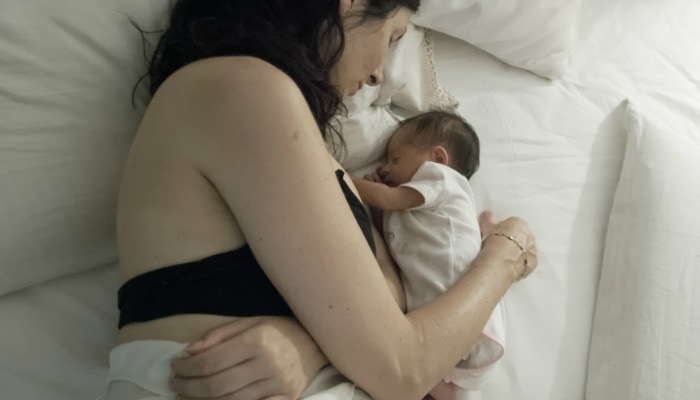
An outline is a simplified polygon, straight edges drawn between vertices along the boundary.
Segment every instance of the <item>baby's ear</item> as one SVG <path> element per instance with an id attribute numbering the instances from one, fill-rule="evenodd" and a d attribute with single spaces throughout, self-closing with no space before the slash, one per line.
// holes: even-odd
<path id="1" fill-rule="evenodd" d="M 433 161 L 444 165 L 449 165 L 449 158 L 447 150 L 442 146 L 435 146 L 432 151 Z"/>
<path id="2" fill-rule="evenodd" d="M 339 0 L 339 4 L 340 16 L 342 17 L 348 14 L 348 13 L 352 8 L 354 5 L 355 0 Z"/>

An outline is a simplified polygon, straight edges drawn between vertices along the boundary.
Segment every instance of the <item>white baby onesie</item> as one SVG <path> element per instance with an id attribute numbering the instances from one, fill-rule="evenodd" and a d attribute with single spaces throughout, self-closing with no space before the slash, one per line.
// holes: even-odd
<path id="1" fill-rule="evenodd" d="M 384 213 L 384 236 L 391 253 L 400 268 L 409 311 L 425 304 L 445 291 L 464 274 L 472 261 L 480 251 L 481 239 L 473 193 L 466 177 L 449 167 L 435 162 L 424 162 L 410 181 L 402 185 L 419 191 L 425 199 L 424 204 L 408 210 Z M 488 322 L 481 337 L 459 365 L 445 380 L 467 390 L 475 390 L 481 387 L 488 373 L 504 352 L 505 332 L 502 305 L 499 303 Z"/>

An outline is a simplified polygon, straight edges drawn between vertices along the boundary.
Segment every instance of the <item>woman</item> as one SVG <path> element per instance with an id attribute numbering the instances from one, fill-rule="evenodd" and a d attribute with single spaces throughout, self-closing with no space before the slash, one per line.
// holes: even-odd
<path id="1" fill-rule="evenodd" d="M 189 353 L 197 355 L 175 362 L 175 388 L 184 395 L 213 391 L 236 398 L 294 398 L 327 360 L 376 399 L 420 399 L 459 359 L 477 337 L 496 303 L 515 280 L 530 273 L 536 265 L 534 239 L 522 219 L 485 223 L 486 232 L 501 232 L 522 243 L 525 252 L 501 236 L 489 237 L 467 276 L 434 302 L 404 316 L 400 283 L 381 240 L 374 242 L 372 228 L 357 199 L 352 184 L 325 146 L 333 140 L 332 120 L 344 95 L 351 95 L 365 84 L 378 84 L 387 47 L 404 33 L 410 14 L 418 9 L 418 0 L 390 1 L 368 0 L 283 1 L 181 0 L 175 4 L 170 27 L 157 47 L 150 73 L 153 95 L 127 159 L 119 201 L 117 225 L 123 285 L 120 290 L 120 345 L 110 354 L 113 384 L 109 394 L 116 399 L 171 394 L 163 367 L 190 342 Z M 250 351 L 241 337 L 271 337 L 274 343 L 297 347 L 284 354 L 297 371 L 269 375 L 268 364 L 256 362 L 269 347 L 262 344 Z M 300 325 L 289 319 L 237 319 L 253 315 L 294 316 Z M 296 381 L 292 385 L 275 379 L 279 375 Z"/>

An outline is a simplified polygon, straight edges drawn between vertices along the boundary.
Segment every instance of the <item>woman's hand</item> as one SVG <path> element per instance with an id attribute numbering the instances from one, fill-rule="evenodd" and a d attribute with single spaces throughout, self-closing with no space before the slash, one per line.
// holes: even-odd
<path id="1" fill-rule="evenodd" d="M 511 217 L 501 221 L 497 221 L 493 213 L 489 211 L 483 211 L 479 217 L 479 221 L 483 243 L 484 247 L 489 242 L 494 243 L 498 237 L 501 247 L 512 246 L 511 250 L 517 249 L 520 253 L 515 261 L 517 281 L 525 278 L 531 274 L 537 266 L 538 262 L 537 255 L 537 248 L 535 242 L 535 237 L 528 225 L 523 219 L 516 217 Z"/>
<path id="2" fill-rule="evenodd" d="M 198 341 L 192 343 L 187 349 L 188 355 L 173 360 L 172 365 L 174 375 L 171 384 L 180 399 L 292 400 L 296 400 L 317 373 L 328 362 L 311 338 L 296 320 L 290 318 L 274 317 L 253 317 L 239 319 L 211 330 Z"/>

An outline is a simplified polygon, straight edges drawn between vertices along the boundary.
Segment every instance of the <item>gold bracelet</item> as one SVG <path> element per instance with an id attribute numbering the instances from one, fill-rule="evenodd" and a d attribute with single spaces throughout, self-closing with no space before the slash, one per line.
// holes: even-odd
<path id="1" fill-rule="evenodd" d="M 523 273 L 520 278 L 522 279 L 527 271 L 527 265 L 528 260 L 527 257 L 527 253 L 524 247 L 519 240 L 512 236 L 508 235 L 504 233 L 496 232 L 497 233 L 492 233 L 488 235 L 482 239 L 482 249 L 485 241 L 489 238 L 493 236 L 499 236 L 504 237 L 515 243 L 522 252 L 524 257 L 524 268 Z"/>

